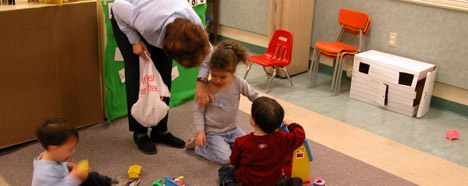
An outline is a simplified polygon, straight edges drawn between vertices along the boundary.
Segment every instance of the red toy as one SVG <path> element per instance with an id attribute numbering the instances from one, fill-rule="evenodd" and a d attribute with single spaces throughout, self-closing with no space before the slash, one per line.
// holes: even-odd
<path id="1" fill-rule="evenodd" d="M 447 131 L 446 134 L 446 138 L 450 140 L 455 140 L 459 138 L 459 131 L 455 130 L 449 130 L 451 131 Z"/>

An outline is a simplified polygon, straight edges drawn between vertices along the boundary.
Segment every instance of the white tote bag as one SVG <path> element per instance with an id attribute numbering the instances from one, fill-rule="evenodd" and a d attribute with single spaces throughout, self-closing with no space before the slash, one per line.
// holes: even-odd
<path id="1" fill-rule="evenodd" d="M 170 97 L 170 93 L 167 86 L 163 82 L 161 76 L 155 67 L 151 59 L 147 54 L 147 60 L 141 57 L 140 57 L 139 61 L 140 75 L 140 84 L 139 97 L 136 103 L 132 106 L 131 111 L 131 115 L 143 126 L 148 127 L 155 126 L 166 116 L 169 109 L 168 105 L 164 102 L 162 100 L 163 97 Z"/>

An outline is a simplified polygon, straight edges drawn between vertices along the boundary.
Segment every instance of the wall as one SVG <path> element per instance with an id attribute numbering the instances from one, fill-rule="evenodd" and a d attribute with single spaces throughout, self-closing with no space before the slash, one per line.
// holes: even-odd
<path id="1" fill-rule="evenodd" d="M 468 90 L 468 79 L 465 75 L 468 70 L 468 52 L 463 52 L 464 49 L 468 48 L 468 13 L 464 12 L 393 0 L 315 0 L 315 6 L 313 26 L 312 43 L 319 41 L 334 41 L 338 35 L 339 27 L 337 22 L 339 9 L 345 8 L 368 13 L 372 21 L 369 33 L 367 37 L 364 46 L 365 50 L 373 49 L 426 62 L 436 64 L 439 68 L 436 81 Z M 398 34 L 397 43 L 397 47 L 392 47 L 388 46 L 389 32 L 394 32 Z M 345 41 L 350 39 L 348 36 Z"/>
<path id="2" fill-rule="evenodd" d="M 364 47 L 368 49 L 374 49 L 436 64 L 439 69 L 433 95 L 443 99 L 444 111 L 452 108 L 460 108 L 464 111 L 468 104 L 468 81 L 464 76 L 468 63 L 464 63 L 468 56 L 464 50 L 467 46 L 468 24 L 468 13 L 446 9 L 404 2 L 397 0 L 376 0 L 372 1 L 358 0 L 316 0 L 315 3 L 311 41 L 314 43 L 319 40 L 328 41 L 334 41 L 338 33 L 338 26 L 337 21 L 339 8 L 343 7 L 369 13 L 372 20 L 371 28 Z M 225 0 L 221 0 L 220 17 L 224 17 L 218 30 L 220 35 L 248 43 L 258 50 L 262 51 L 268 46 L 267 28 L 269 23 L 262 21 L 268 19 L 268 9 L 257 7 L 252 14 L 237 10 L 243 8 L 238 5 L 243 4 L 249 9 L 258 6 L 268 6 L 268 0 L 252 0 L 250 4 L 243 1 L 237 4 Z M 398 33 L 397 46 L 393 48 L 388 46 L 389 31 Z M 231 22 L 233 18 L 247 20 L 243 22 Z M 321 62 L 332 64 L 325 58 L 321 58 Z M 259 28 L 256 32 L 251 25 Z M 454 107 L 452 102 L 461 107 Z"/>
<path id="3" fill-rule="evenodd" d="M 269 9 L 269 0 L 234 0 L 236 1 L 228 0 L 219 0 L 219 23 L 223 25 L 240 29 L 264 35 L 268 35 Z"/>

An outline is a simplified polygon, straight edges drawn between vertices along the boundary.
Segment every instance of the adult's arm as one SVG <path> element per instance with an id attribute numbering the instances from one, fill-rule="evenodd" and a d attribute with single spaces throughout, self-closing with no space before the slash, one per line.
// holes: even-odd
<path id="1" fill-rule="evenodd" d="M 131 21 L 133 18 L 133 13 L 135 6 L 130 2 L 123 0 L 116 0 L 113 5 L 112 9 L 114 17 L 118 25 L 120 30 L 126 35 L 129 41 L 133 48 L 133 53 L 138 55 L 144 58 L 145 59 L 147 58 L 144 52 L 149 53 L 146 46 L 139 35 L 137 30 L 131 26 Z"/>
<path id="2" fill-rule="evenodd" d="M 116 0 L 113 4 L 112 8 L 113 14 L 114 17 L 121 31 L 126 35 L 132 45 L 140 41 L 141 39 L 139 35 L 137 30 L 130 25 L 131 21 L 132 18 L 133 20 L 133 14 L 135 6 L 131 3 L 127 1 L 123 0 Z"/>
<path id="3" fill-rule="evenodd" d="M 204 108 L 210 101 L 210 99 L 213 103 L 215 101 L 214 97 L 211 93 L 210 91 L 207 83 L 202 81 L 197 81 L 197 83 L 195 93 L 195 102 L 197 102 L 200 107 Z M 198 77 L 200 78 L 207 79 L 209 75 L 210 71 L 208 64 L 208 63 L 211 58 L 213 52 L 213 48 L 210 43 L 211 50 L 210 53 L 206 56 L 201 65 L 199 69 L 199 72 Z"/>

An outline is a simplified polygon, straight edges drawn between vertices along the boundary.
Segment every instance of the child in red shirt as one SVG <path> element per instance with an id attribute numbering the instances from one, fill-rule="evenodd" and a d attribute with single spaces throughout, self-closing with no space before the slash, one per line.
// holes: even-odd
<path id="1" fill-rule="evenodd" d="M 274 186 L 281 180 L 282 172 L 282 167 L 287 157 L 304 142 L 305 137 L 305 133 L 303 129 L 299 124 L 293 123 L 289 120 L 284 120 L 283 125 L 288 127 L 289 132 L 281 131 L 275 131 L 280 127 L 284 117 L 284 110 L 275 100 L 267 97 L 260 97 L 252 103 L 250 123 L 254 128 L 254 132 L 236 139 L 232 151 L 230 158 L 230 165 L 225 165 L 219 169 L 220 185 L 235 185 L 241 183 L 246 186 L 256 185 L 269 186 Z"/>

